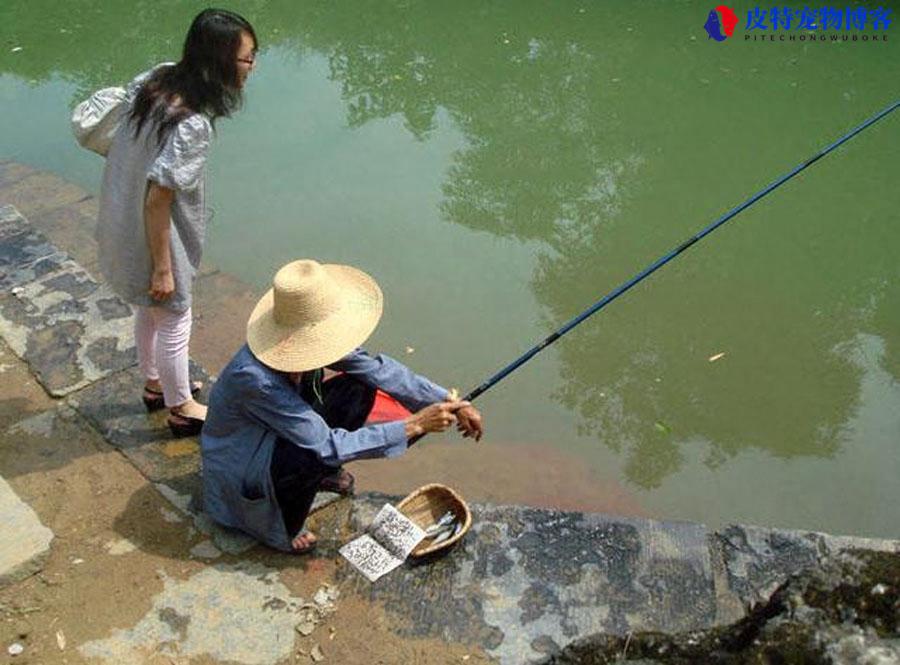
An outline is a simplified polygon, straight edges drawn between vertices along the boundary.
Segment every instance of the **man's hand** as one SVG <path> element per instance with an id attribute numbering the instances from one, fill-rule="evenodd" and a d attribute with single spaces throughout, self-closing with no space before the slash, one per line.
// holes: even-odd
<path id="1" fill-rule="evenodd" d="M 434 403 L 409 416 L 404 422 L 407 439 L 417 437 L 428 433 L 444 431 L 457 421 L 457 413 L 460 409 L 471 406 L 468 402 L 456 400 L 446 400 L 448 401 Z"/>
<path id="2" fill-rule="evenodd" d="M 457 422 L 457 430 L 462 433 L 464 438 L 473 437 L 479 442 L 483 434 L 483 430 L 482 417 L 479 411 L 469 403 L 464 403 L 467 405 L 462 407 L 456 412 Z"/>

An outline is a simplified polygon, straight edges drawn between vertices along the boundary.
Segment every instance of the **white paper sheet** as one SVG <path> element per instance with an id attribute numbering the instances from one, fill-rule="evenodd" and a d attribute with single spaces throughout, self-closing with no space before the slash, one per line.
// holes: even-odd
<path id="1" fill-rule="evenodd" d="M 402 564 L 416 545 L 424 539 L 425 532 L 391 505 L 387 503 L 378 514 L 365 534 L 343 546 L 339 551 L 351 564 L 372 582 Z"/>

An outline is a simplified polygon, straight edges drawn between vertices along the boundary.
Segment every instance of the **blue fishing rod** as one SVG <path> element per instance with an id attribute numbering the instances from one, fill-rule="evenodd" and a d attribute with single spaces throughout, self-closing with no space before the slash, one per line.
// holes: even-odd
<path id="1" fill-rule="evenodd" d="M 508 365 L 467 394 L 462 399 L 468 401 L 473 400 L 501 381 L 540 352 L 667 263 L 747 208 L 770 193 L 832 151 L 887 115 L 900 107 L 900 100 L 897 100 L 796 167 L 792 170 L 726 213 L 699 232 L 648 266 L 643 270 L 608 294 Z"/>

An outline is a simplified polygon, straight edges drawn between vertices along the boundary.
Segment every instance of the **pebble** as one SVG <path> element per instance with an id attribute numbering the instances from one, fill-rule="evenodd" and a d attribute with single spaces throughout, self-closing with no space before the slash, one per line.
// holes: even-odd
<path id="1" fill-rule="evenodd" d="M 8 651 L 9 655 L 14 656 L 18 656 L 24 652 L 24 647 L 19 643 L 13 643 L 8 647 Z"/>
<path id="2" fill-rule="evenodd" d="M 221 551 L 209 540 L 204 540 L 193 547 L 190 551 L 191 557 L 206 559 L 214 559 L 221 556 Z"/>
<path id="3" fill-rule="evenodd" d="M 324 654 L 318 644 L 315 644 L 312 649 L 310 653 L 311 658 L 315 662 L 322 662 L 325 658 Z"/>
<path id="4" fill-rule="evenodd" d="M 295 630 L 303 636 L 307 636 L 311 634 L 314 630 L 316 626 L 315 621 L 303 621 L 296 626 Z"/>

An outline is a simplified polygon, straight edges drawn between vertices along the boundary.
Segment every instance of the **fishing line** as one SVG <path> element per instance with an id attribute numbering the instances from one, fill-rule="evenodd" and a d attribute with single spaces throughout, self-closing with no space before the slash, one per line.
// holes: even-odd
<path id="1" fill-rule="evenodd" d="M 900 107 L 900 100 L 897 100 L 802 163 L 714 221 L 702 230 L 651 264 L 588 308 L 467 394 L 462 399 L 466 401 L 472 401 L 505 378 L 532 358 L 578 325 L 700 240 L 810 166 L 829 153 L 890 113 Z"/>

